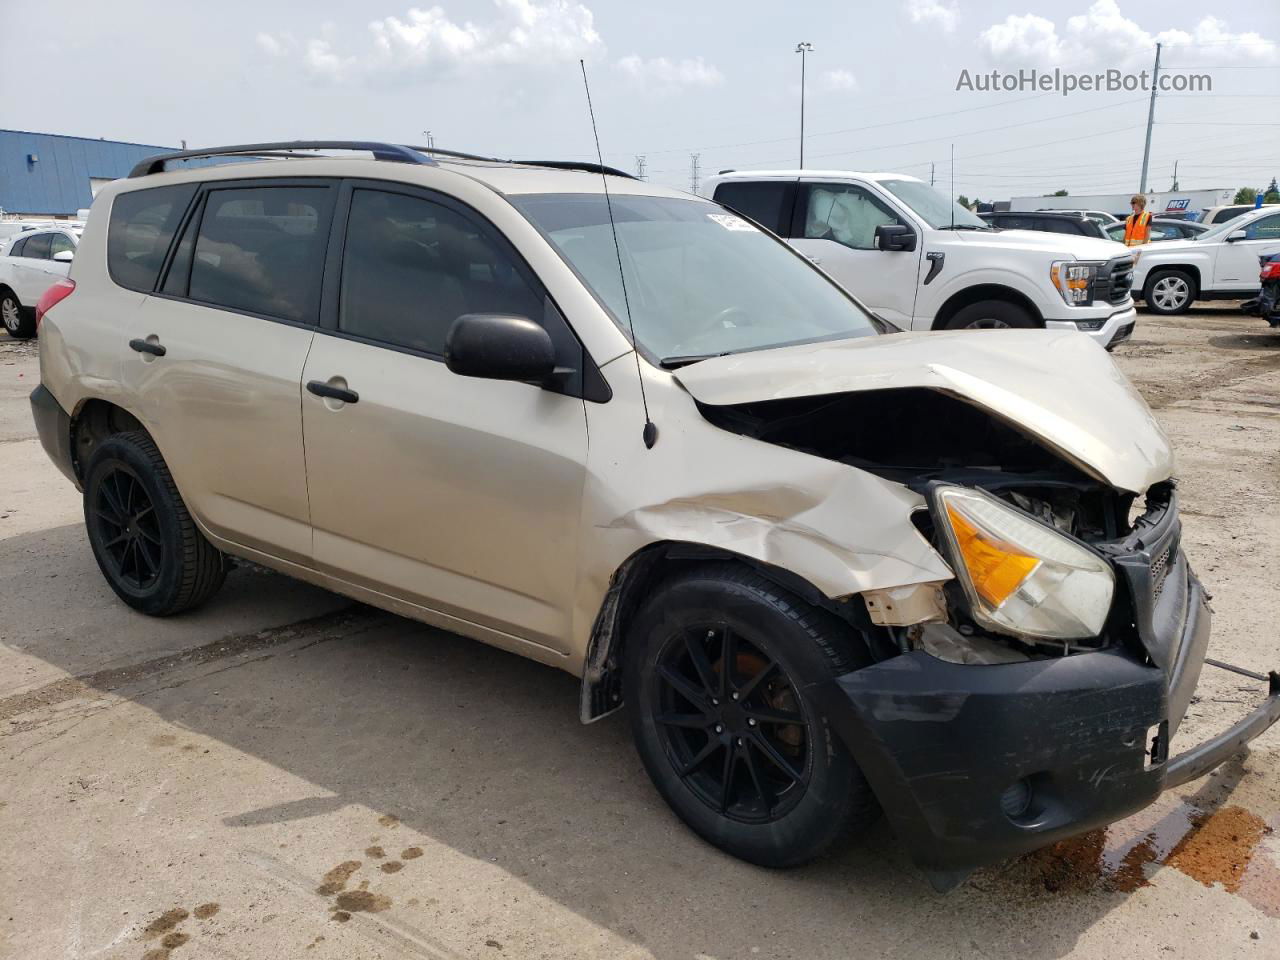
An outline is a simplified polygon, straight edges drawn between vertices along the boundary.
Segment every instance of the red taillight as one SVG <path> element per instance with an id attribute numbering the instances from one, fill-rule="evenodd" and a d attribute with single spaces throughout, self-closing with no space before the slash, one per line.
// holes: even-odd
<path id="1" fill-rule="evenodd" d="M 1273 261 L 1263 265 L 1260 277 L 1261 280 L 1280 279 L 1280 261 Z"/>
<path id="2" fill-rule="evenodd" d="M 38 329 L 43 317 L 50 309 L 70 295 L 74 290 L 76 285 L 73 280 L 65 278 L 59 280 L 49 287 L 38 300 L 35 310 L 35 322 Z"/>

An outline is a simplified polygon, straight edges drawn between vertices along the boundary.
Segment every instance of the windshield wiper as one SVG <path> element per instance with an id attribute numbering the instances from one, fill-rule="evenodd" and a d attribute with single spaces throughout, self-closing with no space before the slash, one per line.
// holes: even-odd
<path id="1" fill-rule="evenodd" d="M 989 225 L 980 226 L 969 224 L 949 224 L 936 228 L 942 230 L 964 230 L 985 231 L 994 229 Z"/>
<path id="2" fill-rule="evenodd" d="M 663 369 L 672 370 L 708 359 L 716 357 L 727 356 L 729 352 L 723 352 L 698 355 L 686 355 L 663 358 L 658 363 Z"/>

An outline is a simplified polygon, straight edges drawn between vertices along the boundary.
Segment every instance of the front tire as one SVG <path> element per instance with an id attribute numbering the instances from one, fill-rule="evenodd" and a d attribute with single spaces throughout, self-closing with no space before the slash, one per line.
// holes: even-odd
<path id="1" fill-rule="evenodd" d="M 169 616 L 198 606 L 215 593 L 225 578 L 224 556 L 205 539 L 196 527 L 152 438 L 143 431 L 115 434 L 96 446 L 85 473 L 84 508 L 88 537 L 96 560 L 109 585 L 126 604 L 151 616 Z"/>
<path id="2" fill-rule="evenodd" d="M 987 300 L 977 302 L 962 308 L 953 315 L 944 326 L 947 330 L 966 329 L 1032 329 L 1042 326 L 1028 310 L 1015 304 L 999 300 Z"/>
<path id="3" fill-rule="evenodd" d="M 1148 309 L 1159 315 L 1175 315 L 1184 313 L 1189 309 L 1197 294 L 1195 279 L 1185 271 L 1171 269 L 1153 272 L 1147 279 L 1143 291 L 1143 297 Z"/>
<path id="4" fill-rule="evenodd" d="M 36 332 L 34 316 L 31 312 L 24 309 L 14 293 L 7 288 L 0 288 L 0 321 L 11 338 L 18 339 L 30 339 Z"/>
<path id="5" fill-rule="evenodd" d="M 874 795 L 849 753 L 812 700 L 807 688 L 867 663 L 865 649 L 850 627 L 742 566 L 723 564 L 695 568 L 663 583 L 638 612 L 627 634 L 624 681 L 633 735 L 642 760 L 659 793 L 686 824 L 707 841 L 737 857 L 767 867 L 790 867 L 818 857 L 844 837 L 867 826 L 879 812 Z"/>

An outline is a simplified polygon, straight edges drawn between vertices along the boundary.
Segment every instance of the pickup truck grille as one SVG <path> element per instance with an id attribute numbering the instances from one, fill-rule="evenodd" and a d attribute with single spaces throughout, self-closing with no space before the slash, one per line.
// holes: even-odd
<path id="1" fill-rule="evenodd" d="M 1134 258 L 1130 256 L 1122 256 L 1110 260 L 1100 268 L 1094 284 L 1094 300 L 1105 302 L 1115 305 L 1122 304 L 1130 296 L 1133 280 Z"/>

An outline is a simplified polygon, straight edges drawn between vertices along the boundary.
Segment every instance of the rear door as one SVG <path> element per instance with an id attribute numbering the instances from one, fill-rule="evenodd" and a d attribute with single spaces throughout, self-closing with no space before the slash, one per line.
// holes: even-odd
<path id="1" fill-rule="evenodd" d="M 911 329 L 923 243 L 918 236 L 919 230 L 906 215 L 863 185 L 844 182 L 804 182 L 799 185 L 791 244 L 812 260 L 864 303 L 900 329 Z M 875 246 L 875 228 L 883 224 L 902 224 L 918 234 L 914 251 L 882 251 Z"/>
<path id="2" fill-rule="evenodd" d="M 714 200 L 755 221 L 781 237 L 789 237 L 797 191 L 798 178 L 783 180 L 753 181 L 726 181 L 717 186 L 713 196 Z"/>
<path id="3" fill-rule="evenodd" d="M 1214 287 L 1221 290 L 1255 290 L 1260 288 L 1259 271 L 1259 257 L 1280 252 L 1280 213 L 1258 218 L 1239 228 L 1244 230 L 1246 238 L 1230 242 L 1224 237 L 1218 241 L 1214 267 Z"/>
<path id="4" fill-rule="evenodd" d="M 564 393 L 530 384 L 462 377 L 449 372 L 441 357 L 447 332 L 457 317 L 468 312 L 521 315 L 542 323 L 562 351 L 561 366 L 583 369 L 583 351 L 528 267 L 493 228 L 473 211 L 446 196 L 406 186 L 359 182 L 345 188 L 345 241 L 328 262 L 323 326 L 306 362 L 302 406 L 316 566 L 358 585 L 564 653 L 570 631 L 587 441 L 584 401 L 566 382 Z M 349 392 L 346 399 L 317 395 L 335 387 Z"/>
<path id="5" fill-rule="evenodd" d="M 318 318 L 322 274 L 337 189 L 336 182 L 320 179 L 216 181 L 196 196 L 158 286 L 120 332 L 125 382 L 136 398 L 141 417 L 151 430 L 188 504 L 213 535 L 293 562 L 310 562 L 311 536 L 302 440 L 300 381 Z M 166 197 L 158 190 L 121 195 L 113 210 L 109 255 L 114 275 L 148 286 L 152 254 L 186 204 L 182 195 Z M 124 199 L 132 198 L 131 208 L 119 210 Z"/>

